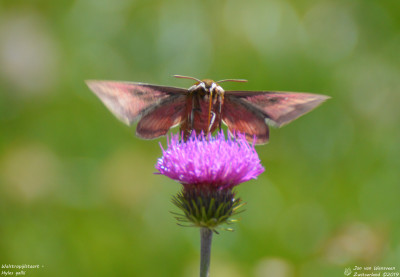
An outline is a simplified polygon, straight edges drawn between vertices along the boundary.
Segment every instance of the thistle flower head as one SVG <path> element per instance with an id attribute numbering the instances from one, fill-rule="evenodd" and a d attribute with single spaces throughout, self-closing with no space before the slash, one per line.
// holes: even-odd
<path id="1" fill-rule="evenodd" d="M 159 173 L 179 182 L 185 185 L 194 185 L 200 187 L 206 186 L 211 189 L 219 189 L 232 188 L 239 184 L 255 178 L 264 171 L 254 147 L 249 144 L 244 136 L 239 134 L 234 139 L 230 137 L 226 139 L 222 131 L 214 137 L 208 136 L 207 138 L 203 133 L 199 136 L 193 135 L 185 142 L 181 143 L 178 135 L 172 135 L 169 141 L 167 150 L 163 149 L 163 156 L 157 161 L 156 168 Z"/>
<path id="2" fill-rule="evenodd" d="M 255 178 L 264 171 L 254 147 L 249 144 L 244 135 L 236 135 L 234 139 L 229 137 L 226 139 L 222 131 L 214 137 L 201 134 L 197 137 L 194 133 L 187 142 L 181 142 L 178 135 L 172 135 L 168 142 L 167 150 L 162 148 L 163 156 L 157 161 L 156 168 L 159 173 L 183 184 L 183 190 L 173 197 L 172 201 L 184 214 L 177 214 L 176 219 L 180 222 L 188 222 L 193 226 L 207 228 L 216 232 L 216 228 L 223 223 L 229 224 L 235 221 L 229 217 L 238 213 L 238 209 L 242 206 L 240 198 L 235 198 L 235 193 L 232 189 L 238 184 Z"/>

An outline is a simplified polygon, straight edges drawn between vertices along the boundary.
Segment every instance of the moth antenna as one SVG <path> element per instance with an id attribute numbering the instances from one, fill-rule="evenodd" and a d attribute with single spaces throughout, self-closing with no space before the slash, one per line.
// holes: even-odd
<path id="1" fill-rule="evenodd" d="M 248 82 L 248 80 L 242 79 L 225 79 L 223 80 L 218 81 L 215 83 L 230 82 Z"/>
<path id="2" fill-rule="evenodd" d="M 200 82 L 202 81 L 194 77 L 188 76 L 177 75 L 173 75 L 173 77 L 185 79 L 189 79 L 194 80 L 198 82 Z"/>

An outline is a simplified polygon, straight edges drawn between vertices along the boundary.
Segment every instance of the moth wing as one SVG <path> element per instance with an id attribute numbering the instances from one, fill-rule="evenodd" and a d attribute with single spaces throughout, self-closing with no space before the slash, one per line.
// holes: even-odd
<path id="1" fill-rule="evenodd" d="M 159 86 L 142 83 L 109 81 L 88 80 L 86 83 L 90 89 L 94 92 L 109 110 L 121 121 L 128 125 L 130 125 L 140 119 L 142 115 L 146 114 L 148 110 L 154 109 L 152 108 L 158 105 L 167 98 L 173 95 L 180 95 L 188 93 L 186 89 L 171 87 Z"/>
<path id="2" fill-rule="evenodd" d="M 265 117 L 262 112 L 254 107 L 253 105 L 241 100 L 241 99 L 234 97 L 230 97 L 225 97 L 222 113 L 222 121 L 227 125 L 230 132 L 233 133 L 237 132 L 244 133 L 246 136 L 247 140 L 251 142 L 255 139 L 255 144 L 264 144 L 268 142 L 269 136 L 269 129 L 264 119 Z"/>
<path id="3" fill-rule="evenodd" d="M 186 105 L 186 95 L 173 95 L 165 99 L 158 105 L 154 105 L 146 111 L 144 115 L 140 119 L 136 128 L 136 135 L 141 138 L 146 139 L 153 139 L 161 136 L 166 135 L 169 129 L 180 124 L 185 117 Z"/>
<path id="4" fill-rule="evenodd" d="M 263 113 L 268 124 L 280 127 L 292 121 L 315 108 L 330 97 L 323 95 L 307 93 L 283 92 L 257 91 L 226 91 L 225 95 L 233 97 L 243 101 L 244 102 L 255 107 L 255 108 Z"/>

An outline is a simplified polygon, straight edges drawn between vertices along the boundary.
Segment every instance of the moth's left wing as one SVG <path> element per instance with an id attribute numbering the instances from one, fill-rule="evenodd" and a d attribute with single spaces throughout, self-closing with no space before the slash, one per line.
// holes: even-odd
<path id="1" fill-rule="evenodd" d="M 233 97 L 246 103 L 251 105 L 264 114 L 267 123 L 274 126 L 280 127 L 292 121 L 315 108 L 330 97 L 323 95 L 307 93 L 283 92 L 257 91 L 225 91 L 225 95 L 228 97 Z"/>
<path id="2" fill-rule="evenodd" d="M 235 97 L 226 96 L 224 102 L 222 113 L 222 121 L 227 125 L 230 132 L 231 133 L 239 132 L 244 134 L 249 142 L 253 142 L 253 141 L 257 144 L 263 144 L 268 142 L 269 136 L 269 130 L 268 126 L 265 121 L 265 115 L 260 111 L 252 105 L 241 100 Z"/>

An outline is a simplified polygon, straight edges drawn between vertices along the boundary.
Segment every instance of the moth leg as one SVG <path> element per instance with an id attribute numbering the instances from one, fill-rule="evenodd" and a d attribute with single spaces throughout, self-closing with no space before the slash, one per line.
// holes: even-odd
<path id="1" fill-rule="evenodd" d="M 219 105 L 219 114 L 220 116 L 218 122 L 219 131 L 221 131 L 222 127 L 222 110 L 224 99 L 224 94 L 222 93 L 218 95 Z"/>
<path id="2" fill-rule="evenodd" d="M 213 97 L 213 90 L 210 90 L 209 101 L 208 118 L 208 128 L 206 136 L 207 135 L 208 135 L 211 128 L 211 115 L 212 111 Z"/>
<path id="3" fill-rule="evenodd" d="M 211 118 L 207 133 L 208 134 L 210 132 L 213 125 L 215 121 L 216 116 L 216 112 L 215 114 L 212 110 L 210 113 L 211 114 Z"/>

